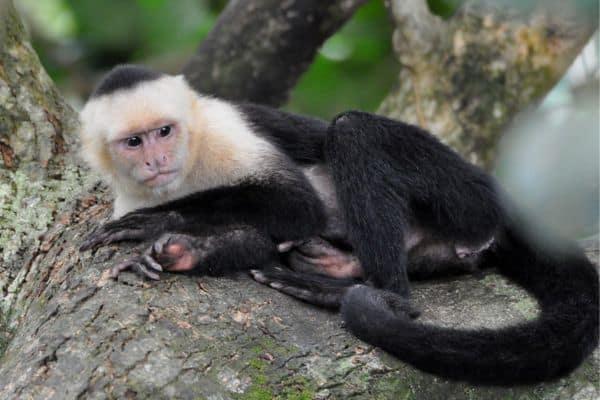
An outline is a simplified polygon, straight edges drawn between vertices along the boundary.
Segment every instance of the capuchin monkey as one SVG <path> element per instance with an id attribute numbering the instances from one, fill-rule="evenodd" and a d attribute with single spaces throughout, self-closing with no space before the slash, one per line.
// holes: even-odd
<path id="1" fill-rule="evenodd" d="M 113 277 L 129 268 L 151 279 L 158 279 L 161 271 L 187 271 L 216 276 L 239 270 L 251 270 L 255 279 L 307 302 L 340 310 L 346 327 L 360 338 L 425 371 L 454 379 L 494 385 L 523 384 L 555 379 L 569 373 L 583 361 L 599 343 L 599 287 L 597 270 L 573 243 L 552 248 L 529 239 L 522 222 L 492 178 L 418 127 L 356 110 L 339 115 L 330 123 L 252 104 L 234 104 L 196 93 L 181 76 L 169 76 L 136 66 L 118 66 L 101 81 L 81 113 L 83 155 L 91 167 L 102 174 L 114 191 L 114 218 L 89 236 L 80 248 L 86 250 L 125 240 L 153 241 L 146 252 L 111 268 Z M 537 319 L 504 328 L 459 330 L 419 323 L 409 301 L 409 276 L 421 278 L 455 271 L 467 271 L 491 265 L 535 296 L 542 310 Z"/>

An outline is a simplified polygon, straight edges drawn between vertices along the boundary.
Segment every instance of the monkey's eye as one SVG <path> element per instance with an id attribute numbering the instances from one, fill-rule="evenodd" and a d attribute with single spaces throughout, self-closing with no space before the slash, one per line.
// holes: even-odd
<path id="1" fill-rule="evenodd" d="M 126 139 L 126 143 L 128 147 L 137 147 L 141 145 L 142 144 L 142 140 L 141 138 L 137 136 L 134 136 Z"/>
<path id="2" fill-rule="evenodd" d="M 159 129 L 159 134 L 161 137 L 165 137 L 169 135 L 171 132 L 171 126 L 170 126 L 166 125 L 168 126 L 164 126 Z"/>

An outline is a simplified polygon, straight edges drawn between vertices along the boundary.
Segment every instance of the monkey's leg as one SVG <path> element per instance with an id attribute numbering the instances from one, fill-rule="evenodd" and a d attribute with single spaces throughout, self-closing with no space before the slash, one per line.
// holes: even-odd
<path id="1" fill-rule="evenodd" d="M 408 253 L 407 269 L 409 277 L 413 279 L 421 280 L 475 272 L 479 270 L 484 252 L 493 244 L 493 238 L 483 245 L 464 246 L 427 239 L 423 239 L 419 244 L 411 247 Z M 284 254 L 284 264 L 288 265 L 294 272 L 323 275 L 335 278 L 363 278 L 363 271 L 359 261 L 351 251 L 344 250 L 321 238 L 317 237 L 302 241 L 294 242 L 288 242 L 278 245 L 278 250 Z"/>
<path id="2" fill-rule="evenodd" d="M 248 226 L 238 226 L 234 227 L 219 228 L 215 233 L 202 236 L 193 236 L 185 234 L 167 233 L 160 237 L 143 255 L 115 266 L 111 271 L 113 277 L 124 270 L 131 269 L 146 277 L 153 279 L 158 279 L 158 272 L 163 270 L 175 272 L 190 272 L 215 276 L 225 274 L 233 271 L 261 267 L 278 257 L 275 245 L 269 237 L 256 229 Z"/>
<path id="3" fill-rule="evenodd" d="M 409 224 L 409 204 L 408 193 L 411 183 L 403 180 L 407 178 L 397 167 L 397 161 L 391 158 L 384 150 L 389 144 L 386 130 L 370 120 L 363 121 L 358 113 L 351 112 L 342 115 L 333 122 L 329 129 L 324 151 L 326 161 L 329 165 L 335 185 L 337 195 L 348 230 L 348 240 L 352 245 L 366 276 L 373 281 L 375 286 L 393 291 L 405 297 L 409 296 L 410 291 L 406 265 L 407 256 L 404 244 L 405 232 Z"/>
<path id="4" fill-rule="evenodd" d="M 341 207 L 348 227 L 348 235 L 367 277 L 373 280 L 375 286 L 389 289 L 403 295 L 408 295 L 407 258 L 404 242 L 411 226 L 418 224 L 448 243 L 466 244 L 469 248 L 483 243 L 494 236 L 503 218 L 504 213 L 495 183 L 483 172 L 462 160 L 458 155 L 427 132 L 417 127 L 383 117 L 361 112 L 348 112 L 337 117 L 330 126 L 324 150 L 325 158 L 330 167 Z"/>
<path id="5" fill-rule="evenodd" d="M 323 308 L 338 309 L 349 291 L 359 286 L 377 293 L 386 300 L 387 307 L 400 315 L 416 318 L 421 312 L 411 305 L 409 300 L 404 297 L 393 292 L 373 289 L 354 279 L 337 279 L 315 274 L 298 273 L 285 268 L 277 267 L 270 267 L 260 270 L 250 270 L 251 274 L 255 280 L 271 287 L 281 292 L 306 302 Z"/>

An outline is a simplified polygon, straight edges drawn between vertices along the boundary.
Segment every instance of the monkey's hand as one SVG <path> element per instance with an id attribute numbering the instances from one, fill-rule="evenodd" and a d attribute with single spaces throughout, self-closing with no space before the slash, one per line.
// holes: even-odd
<path id="1" fill-rule="evenodd" d="M 111 268 L 111 277 L 116 278 L 120 272 L 127 270 L 131 270 L 144 277 L 154 280 L 159 280 L 160 278 L 158 273 L 164 270 L 173 271 L 188 271 L 194 268 L 201 258 L 202 248 L 198 243 L 199 239 L 188 235 L 168 233 L 163 235 L 143 254 L 125 261 Z"/>
<path id="2" fill-rule="evenodd" d="M 87 236 L 80 248 L 80 252 L 101 247 L 117 242 L 124 241 L 140 241 L 157 237 L 161 234 L 167 231 L 172 230 L 183 223 L 183 217 L 179 213 L 174 211 L 164 212 L 149 212 L 142 210 L 129 213 L 117 220 L 108 222 L 91 234 Z"/>

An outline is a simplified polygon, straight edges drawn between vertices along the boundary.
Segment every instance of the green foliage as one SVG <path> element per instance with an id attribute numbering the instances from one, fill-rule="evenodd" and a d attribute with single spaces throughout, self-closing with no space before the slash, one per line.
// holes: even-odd
<path id="1" fill-rule="evenodd" d="M 359 10 L 351 20 L 325 43 L 311 66 L 293 91 L 287 109 L 298 112 L 329 118 L 340 112 L 350 109 L 358 109 L 372 111 L 376 109 L 396 79 L 397 66 L 392 53 L 391 42 L 392 27 L 386 10 L 381 0 L 371 0 Z"/>
<path id="2" fill-rule="evenodd" d="M 446 19 L 450 18 L 458 9 L 464 2 L 464 0 L 427 0 L 428 7 L 432 13 Z"/>
<path id="3" fill-rule="evenodd" d="M 179 70 L 213 26 L 226 1 L 222 0 L 128 0 L 105 0 L 101 2 L 94 0 L 21 0 L 27 5 L 25 15 L 32 25 L 43 29 L 33 29 L 33 43 L 45 67 L 63 90 L 86 96 L 98 74 L 118 63 L 133 62 L 150 64 L 169 72 L 175 72 Z M 314 62 L 293 91 L 287 109 L 329 118 L 346 109 L 360 109 L 374 111 L 395 81 L 397 68 L 391 49 L 391 24 L 382 0 L 371 0 L 358 11 L 351 21 L 325 43 Z"/>
<path id="4" fill-rule="evenodd" d="M 210 9 L 205 2 L 190 0 L 169 1 L 163 0 L 138 0 L 134 1 L 108 0 L 101 2 L 93 0 L 65 0 L 73 12 L 78 23 L 77 37 L 89 54 L 99 51 L 115 54 L 127 61 L 138 60 L 188 48 L 193 48 L 208 31 L 216 19 L 217 13 Z"/>

